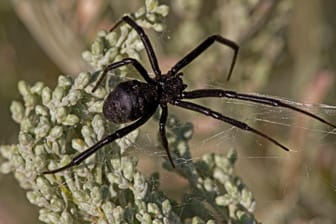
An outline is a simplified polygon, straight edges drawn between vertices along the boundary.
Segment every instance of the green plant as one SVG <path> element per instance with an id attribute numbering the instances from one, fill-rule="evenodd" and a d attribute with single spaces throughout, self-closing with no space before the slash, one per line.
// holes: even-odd
<path id="1" fill-rule="evenodd" d="M 153 173 L 148 179 L 137 168 L 137 159 L 127 154 L 127 150 L 137 138 L 138 130 L 102 149 L 79 166 L 55 175 L 40 175 L 43 170 L 56 168 L 69 162 L 73 155 L 85 149 L 108 133 L 120 128 L 120 126 L 106 121 L 101 114 L 102 104 L 105 96 L 114 85 L 129 74 L 125 68 L 112 73 L 104 88 L 100 86 L 95 93 L 91 92 L 97 73 L 80 73 L 75 79 L 60 75 L 57 86 L 53 89 L 39 82 L 31 86 L 23 81 L 19 81 L 18 88 L 23 100 L 13 102 L 10 109 L 14 121 L 20 125 L 17 145 L 4 145 L 0 147 L 1 161 L 0 171 L 6 174 L 13 173 L 22 188 L 27 189 L 27 197 L 30 202 L 40 208 L 39 219 L 46 223 L 213 223 L 257 223 L 253 215 L 255 204 L 252 194 L 234 173 L 235 151 L 230 149 L 226 156 L 215 154 L 205 154 L 200 161 L 193 162 L 190 157 L 188 142 L 192 136 L 192 124 L 182 123 L 174 117 L 169 117 L 167 125 L 170 131 L 169 141 L 172 152 L 185 161 L 179 169 L 173 170 L 166 164 L 164 167 L 172 172 L 176 172 L 189 181 L 190 191 L 183 194 L 182 202 L 176 202 L 158 189 L 159 173 Z M 92 45 L 91 50 L 83 53 L 83 57 L 96 68 L 100 69 L 110 63 L 119 60 L 126 55 L 138 59 L 143 46 L 135 32 L 126 25 L 122 25 L 119 33 L 101 31 Z M 168 7 L 153 0 L 147 0 L 145 6 L 132 15 L 140 25 L 159 31 L 163 30 L 162 20 L 168 13 Z"/>

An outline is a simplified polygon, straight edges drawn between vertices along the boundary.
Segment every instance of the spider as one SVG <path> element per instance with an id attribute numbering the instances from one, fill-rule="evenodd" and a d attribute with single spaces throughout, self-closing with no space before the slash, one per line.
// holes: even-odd
<path id="1" fill-rule="evenodd" d="M 251 132 L 262 137 L 285 150 L 290 151 L 288 148 L 266 134 L 238 120 L 226 116 L 209 108 L 184 100 L 207 97 L 230 98 L 244 101 L 248 101 L 275 107 L 281 107 L 290 109 L 306 115 L 334 128 L 336 128 L 336 126 L 322 118 L 309 112 L 293 106 L 274 98 L 242 93 L 220 89 L 201 89 L 189 91 L 185 91 L 187 86 L 182 79 L 183 73 L 179 71 L 186 66 L 216 42 L 229 47 L 234 51 L 233 57 L 227 78 L 229 81 L 237 58 L 239 47 L 236 43 L 219 35 L 214 35 L 210 36 L 201 43 L 173 66 L 166 74 L 162 74 L 155 54 L 151 43 L 144 31 L 135 21 L 128 16 L 124 16 L 110 29 L 110 33 L 124 21 L 137 32 L 143 43 L 152 68 L 156 77 L 151 78 L 145 68 L 136 60 L 132 58 L 127 58 L 109 65 L 104 69 L 102 74 L 92 91 L 93 93 L 105 77 L 108 71 L 127 65 L 131 65 L 136 69 L 146 82 L 141 82 L 136 80 L 132 80 L 119 83 L 114 90 L 110 92 L 103 105 L 103 113 L 107 120 L 117 123 L 135 122 L 110 134 L 89 148 L 73 158 L 71 162 L 60 168 L 43 172 L 45 174 L 52 174 L 62 171 L 79 164 L 104 146 L 126 135 L 146 123 L 153 115 L 160 105 L 161 109 L 161 114 L 159 122 L 159 132 L 162 144 L 166 152 L 171 165 L 175 168 L 174 162 L 169 150 L 165 127 L 168 113 L 168 104 L 194 111 L 224 122 L 236 127 L 245 131 Z"/>

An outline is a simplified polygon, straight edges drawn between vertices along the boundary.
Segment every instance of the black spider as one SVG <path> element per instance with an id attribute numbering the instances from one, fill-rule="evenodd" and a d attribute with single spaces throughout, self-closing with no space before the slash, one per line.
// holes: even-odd
<path id="1" fill-rule="evenodd" d="M 129 16 L 125 16 L 112 27 L 111 31 L 124 22 L 131 26 L 139 35 L 145 47 L 150 63 L 156 78 L 151 78 L 143 66 L 136 60 L 132 58 L 126 58 L 118 62 L 110 64 L 105 68 L 101 77 L 92 91 L 95 91 L 106 75 L 108 71 L 131 63 L 147 83 L 135 80 L 127 81 L 121 83 L 109 94 L 104 103 L 103 109 L 103 113 L 105 117 L 113 122 L 118 123 L 135 122 L 109 135 L 72 159 L 70 163 L 60 168 L 53 170 L 44 172 L 44 174 L 49 174 L 58 172 L 79 164 L 84 160 L 101 148 L 119 138 L 121 138 L 141 126 L 151 118 L 159 106 L 161 107 L 161 115 L 159 123 L 159 130 L 161 139 L 171 165 L 175 167 L 173 160 L 168 147 L 165 128 L 168 112 L 167 103 L 180 107 L 198 112 L 230 124 L 243 130 L 251 132 L 264 138 L 287 151 L 289 151 L 289 149 L 269 136 L 257 130 L 242 122 L 223 115 L 203 106 L 190 102 L 184 101 L 184 99 L 192 99 L 206 97 L 221 97 L 230 98 L 258 103 L 276 107 L 282 107 L 291 109 L 316 119 L 323 123 L 335 128 L 336 126 L 320 117 L 304 110 L 295 107 L 273 98 L 241 93 L 219 89 L 202 89 L 190 91 L 185 91 L 186 86 L 181 78 L 183 74 L 180 70 L 191 62 L 215 42 L 228 46 L 235 51 L 227 79 L 229 80 L 237 58 L 239 47 L 236 43 L 219 35 L 210 36 L 178 62 L 165 74 L 161 73 L 155 53 L 151 44 L 143 29 L 133 20 Z"/>

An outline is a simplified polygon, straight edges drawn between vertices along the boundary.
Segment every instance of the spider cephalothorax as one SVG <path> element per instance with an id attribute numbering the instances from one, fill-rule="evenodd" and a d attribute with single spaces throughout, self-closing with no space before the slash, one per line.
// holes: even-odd
<path id="1" fill-rule="evenodd" d="M 161 103 L 168 103 L 172 102 L 176 100 L 182 99 L 183 92 L 187 87 L 187 85 L 183 83 L 183 81 L 181 77 L 183 75 L 182 73 L 178 73 L 177 75 L 166 74 L 161 76 L 159 80 L 157 81 L 160 87 L 161 92 Z"/>
<path id="2" fill-rule="evenodd" d="M 44 174 L 55 173 L 77 165 L 105 145 L 110 143 L 119 138 L 121 138 L 141 126 L 149 120 L 160 105 L 161 109 L 161 114 L 159 122 L 159 131 L 162 144 L 166 151 L 171 165 L 175 167 L 174 162 L 169 150 L 165 127 L 168 114 L 168 104 L 197 112 L 225 122 L 240 129 L 251 132 L 264 138 L 282 148 L 288 151 L 288 148 L 264 133 L 251 127 L 247 124 L 232 118 L 226 116 L 209 108 L 185 100 L 207 97 L 230 98 L 240 100 L 253 102 L 270 106 L 287 108 L 304 114 L 318 120 L 323 123 L 335 128 L 336 126 L 320 117 L 309 112 L 293 106 L 274 98 L 242 93 L 220 89 L 202 89 L 190 91 L 185 91 L 187 86 L 183 83 L 181 69 L 190 63 L 214 43 L 217 42 L 225 45 L 234 50 L 234 54 L 233 58 L 227 79 L 229 79 L 235 64 L 238 51 L 238 44 L 219 35 L 214 35 L 209 37 L 179 61 L 164 75 L 161 74 L 157 59 L 152 46 L 147 36 L 142 28 L 128 16 L 124 16 L 111 30 L 117 27 L 120 23 L 125 22 L 131 26 L 139 35 L 143 43 L 149 59 L 150 63 L 156 78 L 151 78 L 145 68 L 136 60 L 132 58 L 126 58 L 118 62 L 112 63 L 105 68 L 101 77 L 92 91 L 95 91 L 108 72 L 116 68 L 130 64 L 135 68 L 144 79 L 146 83 L 135 80 L 120 83 L 107 97 L 104 104 L 103 111 L 106 118 L 116 123 L 135 122 L 107 136 L 89 148 L 72 159 L 70 163 L 58 169 L 44 172 Z"/>

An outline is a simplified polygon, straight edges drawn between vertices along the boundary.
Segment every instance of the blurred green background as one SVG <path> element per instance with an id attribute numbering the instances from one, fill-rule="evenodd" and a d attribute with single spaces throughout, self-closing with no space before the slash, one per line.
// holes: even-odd
<path id="1" fill-rule="evenodd" d="M 206 1 L 194 0 L 159 1 L 170 6 L 171 10 L 166 22 L 166 30 L 160 34 L 149 33 L 164 72 L 187 52 L 209 35 L 218 33 L 238 42 L 241 47 L 239 59 L 231 81 L 227 83 L 225 79 L 231 51 L 227 48 L 216 45 L 186 69 L 184 78 L 191 88 L 206 88 L 211 87 L 231 89 L 242 92 L 250 92 L 282 97 L 292 101 L 310 103 L 318 106 L 308 107 L 300 103 L 295 105 L 319 114 L 336 124 L 336 108 L 326 107 L 320 104 L 335 105 L 336 33 L 335 0 L 312 0 L 308 1 L 292 0 L 217 0 Z M 249 104 L 221 101 L 217 99 L 199 102 L 249 123 L 285 144 L 297 152 L 286 153 L 257 137 L 204 117 L 180 110 L 172 110 L 180 119 L 191 121 L 195 126 L 195 134 L 191 144 L 194 159 L 209 151 L 221 151 L 236 147 L 239 156 L 237 171 L 254 194 L 257 202 L 256 217 L 264 223 L 336 223 L 336 217 L 336 150 L 335 134 L 329 133 L 327 127 L 303 116 L 297 116 L 284 110 Z M 107 29 L 124 13 L 131 12 L 143 5 L 143 1 L 72 0 L 52 1 L 33 0 L 19 1 L 2 0 L 0 4 L 0 122 L 0 144 L 16 143 L 18 128 L 11 119 L 9 109 L 10 102 L 18 97 L 17 82 L 22 79 L 31 83 L 42 81 L 54 87 L 59 74 L 75 75 L 79 72 L 92 69 L 81 59 L 81 52 L 89 47 L 98 30 Z M 9 175 L 0 175 L 0 223 L 38 223 L 37 208 L 29 204 L 13 176 Z M 163 190 L 178 197 L 178 186 L 185 187 L 186 182 L 163 172 L 161 185 Z M 149 173 L 159 168 L 160 164 L 148 165 L 141 161 L 156 160 L 155 156 L 146 156 L 145 152 L 139 152 L 140 167 Z M 154 130 L 144 127 L 144 132 L 153 137 L 152 143 L 156 141 Z"/>

